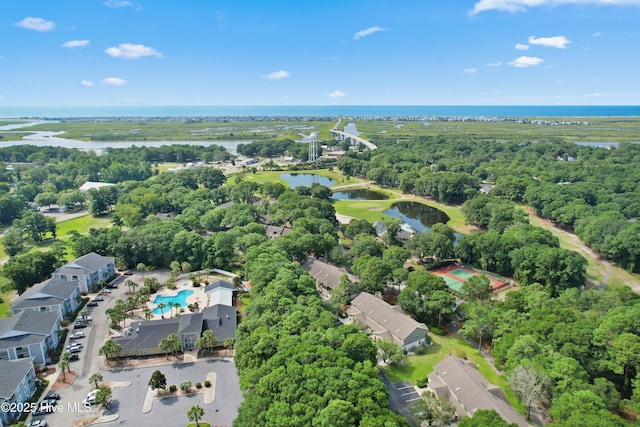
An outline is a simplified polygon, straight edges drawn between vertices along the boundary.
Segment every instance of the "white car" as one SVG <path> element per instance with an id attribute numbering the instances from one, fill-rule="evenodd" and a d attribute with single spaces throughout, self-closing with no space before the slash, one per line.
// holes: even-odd
<path id="1" fill-rule="evenodd" d="M 93 405 L 95 402 L 95 395 L 88 397 L 83 400 L 83 405 L 90 404 L 88 405 Z"/>
<path id="2" fill-rule="evenodd" d="M 77 339 L 84 338 L 87 336 L 83 333 L 85 332 L 75 332 L 70 335 L 70 339 Z"/>
<path id="3" fill-rule="evenodd" d="M 98 391 L 97 389 L 90 391 L 87 395 L 87 399 L 91 398 L 95 398 L 96 395 Z"/>
<path id="4" fill-rule="evenodd" d="M 76 349 L 82 349 L 83 347 L 84 346 L 80 343 L 72 343 L 68 345 L 67 344 L 66 350 L 69 351 Z"/>

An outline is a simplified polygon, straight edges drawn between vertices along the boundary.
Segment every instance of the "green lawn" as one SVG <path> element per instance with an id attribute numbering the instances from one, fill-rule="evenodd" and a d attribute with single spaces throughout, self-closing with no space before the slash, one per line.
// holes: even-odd
<path id="1" fill-rule="evenodd" d="M 425 376 L 433 371 L 435 365 L 443 360 L 449 355 L 453 355 L 464 356 L 475 363 L 480 373 L 489 381 L 493 384 L 500 386 L 503 390 L 510 404 L 522 413 L 526 413 L 526 408 L 521 404 L 516 396 L 507 386 L 504 378 L 495 371 L 478 351 L 466 341 L 460 338 L 449 336 L 443 337 L 431 334 L 434 343 L 428 350 L 427 354 L 419 356 L 409 356 L 403 366 L 389 366 L 381 368 L 390 381 L 396 382 L 409 381 L 415 384 L 416 380 Z"/>
<path id="2" fill-rule="evenodd" d="M 70 231 L 74 230 L 81 234 L 87 234 L 92 227 L 97 229 L 107 227 L 111 222 L 111 216 L 105 216 L 95 217 L 89 214 L 86 215 L 57 223 L 57 235 L 60 240 L 67 237 Z"/>

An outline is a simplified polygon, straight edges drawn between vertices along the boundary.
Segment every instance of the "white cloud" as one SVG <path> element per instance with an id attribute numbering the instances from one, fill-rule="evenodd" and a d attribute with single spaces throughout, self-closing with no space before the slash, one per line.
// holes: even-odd
<path id="1" fill-rule="evenodd" d="M 101 83 L 105 85 L 117 86 L 121 86 L 127 83 L 127 81 L 123 79 L 115 77 L 109 77 L 102 80 Z"/>
<path id="2" fill-rule="evenodd" d="M 525 44 L 518 43 L 515 45 L 515 49 L 520 50 L 528 50 L 530 46 Z"/>
<path id="3" fill-rule="evenodd" d="M 91 43 L 90 42 L 89 40 L 73 40 L 65 42 L 60 46 L 62 47 L 69 48 L 82 47 L 87 46 Z"/>
<path id="4" fill-rule="evenodd" d="M 113 57 L 119 57 L 127 59 L 136 59 L 147 56 L 152 56 L 158 58 L 164 58 L 163 54 L 157 51 L 153 48 L 145 46 L 141 44 L 122 43 L 117 47 L 111 47 L 106 49 L 105 53 Z"/>
<path id="5" fill-rule="evenodd" d="M 500 60 L 499 62 L 489 63 L 486 64 L 488 68 L 489 67 L 498 67 L 502 66 L 502 62 Z"/>
<path id="6" fill-rule="evenodd" d="M 524 68 L 537 65 L 543 62 L 543 59 L 535 57 L 521 56 L 508 63 L 510 65 L 517 68 Z"/>
<path id="7" fill-rule="evenodd" d="M 333 92 L 326 95 L 327 96 L 331 98 L 338 98 L 345 97 L 346 95 L 346 94 L 339 90 L 337 90 Z"/>
<path id="8" fill-rule="evenodd" d="M 132 7 L 135 5 L 131 1 L 125 0 L 108 0 L 104 2 L 105 5 L 111 8 Z"/>
<path id="9" fill-rule="evenodd" d="M 47 21 L 42 18 L 30 17 L 25 17 L 22 21 L 15 23 L 15 25 L 23 28 L 43 32 L 52 31 L 55 27 L 55 23 L 52 21 Z"/>
<path id="10" fill-rule="evenodd" d="M 580 5 L 585 5 L 589 4 L 606 6 L 615 5 L 621 6 L 632 5 L 640 5 L 640 0 L 479 0 L 474 4 L 474 8 L 470 11 L 471 15 L 490 10 L 496 10 L 512 12 L 523 12 L 530 8 L 547 6 Z"/>
<path id="11" fill-rule="evenodd" d="M 465 71 L 464 72 L 468 74 L 473 74 L 477 72 L 477 68 L 467 68 L 463 70 Z"/>
<path id="12" fill-rule="evenodd" d="M 80 85 L 84 87 L 93 87 L 94 85 L 95 84 L 91 81 L 87 80 L 81 80 Z"/>
<path id="13" fill-rule="evenodd" d="M 553 47 L 563 49 L 567 48 L 567 44 L 572 43 L 565 36 L 545 37 L 536 38 L 535 36 L 529 36 L 529 43 L 533 45 L 539 45 L 549 47 Z"/>
<path id="14" fill-rule="evenodd" d="M 379 26 L 374 26 L 357 32 L 353 37 L 354 41 L 370 35 L 374 33 L 387 30 L 386 28 L 383 28 Z"/>
<path id="15" fill-rule="evenodd" d="M 599 37 L 604 35 L 604 33 L 598 31 L 598 32 L 595 33 L 591 36 L 595 37 Z"/>
<path id="16" fill-rule="evenodd" d="M 279 70 L 263 76 L 261 77 L 271 80 L 276 80 L 285 78 L 290 77 L 290 73 L 284 70 Z"/>

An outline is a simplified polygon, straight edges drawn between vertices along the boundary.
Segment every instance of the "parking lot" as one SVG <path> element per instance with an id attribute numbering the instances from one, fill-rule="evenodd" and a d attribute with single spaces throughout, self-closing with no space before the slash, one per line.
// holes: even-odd
<path id="1" fill-rule="evenodd" d="M 118 298 L 123 298 L 127 288 L 123 284 L 125 280 L 130 279 L 140 282 L 141 277 L 136 274 L 132 276 L 120 276 L 112 283 L 120 285 L 102 297 L 105 299 L 93 307 L 87 307 L 87 314 L 93 318 L 85 327 L 71 330 L 64 347 L 76 343 L 81 344 L 82 348 L 77 352 L 78 360 L 70 361 L 70 369 L 76 372 L 76 377 L 72 384 L 58 391 L 61 398 L 58 402 L 58 409 L 53 413 L 33 417 L 33 419 L 44 419 L 52 426 L 71 426 L 83 419 L 96 416 L 99 408 L 94 406 L 87 410 L 82 406 L 82 402 L 93 387 L 88 380 L 93 373 L 99 372 L 103 375 L 104 381 L 131 383 L 127 386 L 113 388 L 112 399 L 104 415 L 118 415 L 116 420 L 100 424 L 106 426 L 118 426 L 155 427 L 169 425 L 185 425 L 187 421 L 186 412 L 193 404 L 198 404 L 204 408 L 205 412 L 204 420 L 218 426 L 231 425 L 242 399 L 237 373 L 233 362 L 220 359 L 206 359 L 193 363 L 187 363 L 113 371 L 101 369 L 99 350 L 108 336 L 108 320 L 105 310 L 113 306 Z M 217 373 L 215 399 L 212 404 L 204 404 L 204 394 L 196 394 L 184 397 L 160 399 L 154 400 L 151 412 L 143 415 L 142 408 L 151 373 L 158 368 L 167 377 L 167 385 L 175 384 L 179 385 L 181 381 L 203 382 L 208 372 Z M 170 274 L 164 272 L 145 273 L 145 277 L 154 276 L 164 282 Z M 71 339 L 70 334 L 84 332 L 84 337 Z"/>
<path id="2" fill-rule="evenodd" d="M 381 372 L 381 376 L 390 394 L 389 403 L 389 408 L 403 415 L 413 427 L 419 425 L 410 412 L 409 407 L 421 398 L 414 386 L 409 382 L 400 382 L 396 383 L 390 382 Z"/>

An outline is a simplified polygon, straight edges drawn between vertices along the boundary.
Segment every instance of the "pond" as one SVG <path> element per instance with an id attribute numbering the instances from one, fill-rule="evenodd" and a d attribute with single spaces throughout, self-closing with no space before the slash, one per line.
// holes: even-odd
<path id="1" fill-rule="evenodd" d="M 354 190 L 349 190 L 334 192 L 331 197 L 336 200 L 385 200 L 388 198 L 383 194 L 372 190 L 364 189 L 352 189 Z"/>
<path id="2" fill-rule="evenodd" d="M 421 232 L 425 230 L 430 230 L 430 226 L 437 223 L 445 223 L 449 221 L 449 218 L 447 214 L 440 210 L 417 202 L 398 202 L 391 205 L 393 206 L 382 213 L 397 218 L 413 227 L 417 232 Z"/>
<path id="3" fill-rule="evenodd" d="M 335 184 L 337 181 L 315 174 L 304 173 L 292 174 L 287 173 L 282 175 L 281 173 L 280 178 L 286 181 L 291 188 L 294 188 L 300 186 L 311 187 L 313 183 L 317 183 L 324 186 L 329 187 Z"/>

